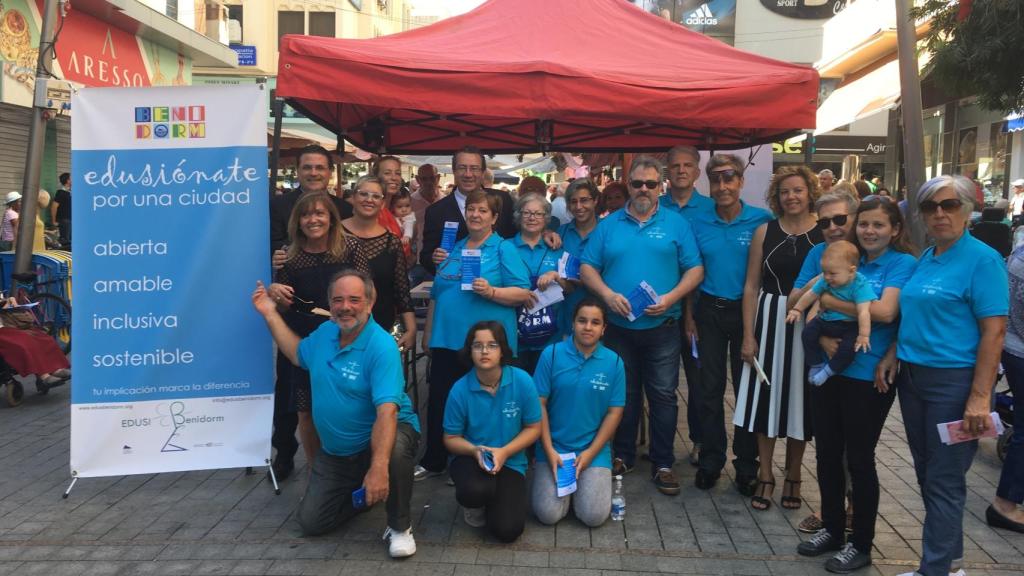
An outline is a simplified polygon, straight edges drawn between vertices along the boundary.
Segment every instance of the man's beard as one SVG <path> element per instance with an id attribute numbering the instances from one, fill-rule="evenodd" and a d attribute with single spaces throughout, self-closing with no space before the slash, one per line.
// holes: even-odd
<path id="1" fill-rule="evenodd" d="M 650 213 L 654 204 L 652 200 L 645 196 L 638 196 L 632 200 L 631 205 L 636 212 L 641 215 L 646 215 Z"/>

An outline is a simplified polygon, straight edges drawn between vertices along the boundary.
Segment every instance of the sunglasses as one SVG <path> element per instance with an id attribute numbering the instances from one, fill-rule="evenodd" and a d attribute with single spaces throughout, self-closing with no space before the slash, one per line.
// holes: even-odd
<path id="1" fill-rule="evenodd" d="M 656 180 L 631 180 L 629 184 L 632 188 L 636 189 L 640 189 L 646 187 L 647 189 L 654 190 L 660 187 L 660 182 Z"/>
<path id="2" fill-rule="evenodd" d="M 740 175 L 735 169 L 727 169 L 727 170 L 708 172 L 708 179 L 710 183 L 723 183 L 728 184 L 734 181 Z"/>
<path id="3" fill-rule="evenodd" d="M 934 214 L 940 206 L 944 213 L 950 213 L 961 209 L 963 205 L 962 201 L 956 198 L 952 198 L 938 202 L 931 200 L 923 201 L 919 203 L 919 209 L 922 214 Z"/>
<path id="4" fill-rule="evenodd" d="M 844 226 L 848 220 L 848 215 L 844 214 L 840 214 L 833 217 L 819 218 L 817 222 L 818 229 L 827 230 L 834 223 L 838 227 Z"/>

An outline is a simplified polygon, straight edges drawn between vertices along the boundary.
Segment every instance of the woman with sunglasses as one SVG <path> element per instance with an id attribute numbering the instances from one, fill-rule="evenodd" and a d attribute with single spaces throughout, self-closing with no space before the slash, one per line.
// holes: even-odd
<path id="1" fill-rule="evenodd" d="M 517 321 L 516 308 L 527 304 L 530 297 L 529 273 L 513 243 L 505 241 L 493 230 L 501 212 L 502 200 L 500 196 L 490 194 L 481 188 L 467 194 L 465 206 L 465 220 L 469 235 L 455 243 L 452 249 L 438 266 L 431 292 L 421 345 L 431 356 L 428 378 L 428 394 L 426 451 L 415 471 L 415 479 L 420 480 L 443 473 L 447 463 L 442 424 L 446 399 L 453 384 L 467 372 L 457 356 L 470 327 L 481 320 L 494 320 L 501 324 L 506 334 L 516 334 Z M 464 272 L 463 258 L 479 259 L 479 276 L 471 278 L 476 268 L 470 261 Z M 517 353 L 517 341 L 512 339 L 507 359 L 510 363 Z"/>
<path id="2" fill-rule="evenodd" d="M 492 319 L 474 323 L 467 332 L 464 343 L 458 355 L 461 362 L 473 368 L 452 386 L 444 410 L 444 443 L 451 456 L 450 469 L 458 503 L 463 506 L 465 523 L 476 528 L 484 527 L 501 542 L 513 542 L 524 530 L 527 506 L 525 477 L 528 462 L 523 450 L 534 444 L 541 434 L 542 413 L 536 388 L 530 374 L 509 365 L 514 358 L 503 324 Z"/>
<path id="3" fill-rule="evenodd" d="M 830 572 L 847 573 L 869 565 L 879 501 L 879 483 L 875 463 L 875 448 L 895 395 L 895 389 L 884 382 L 875 383 L 875 368 L 896 336 L 900 293 L 917 264 L 899 207 L 887 197 L 868 196 L 857 208 L 856 217 L 849 219 L 855 232 L 853 241 L 862 255 L 858 270 L 868 281 L 877 299 L 870 304 L 872 323 L 869 351 L 855 355 L 853 363 L 842 372 L 810 390 L 817 459 L 817 477 L 821 495 L 822 527 L 813 537 L 798 546 L 798 553 L 809 557 L 839 550 L 824 566 Z M 825 294 L 819 307 L 849 314 L 856 307 Z M 837 348 L 836 339 L 822 338 L 822 347 L 832 356 Z M 849 522 L 845 502 L 848 494 L 857 513 Z M 852 524 L 852 535 L 846 539 L 846 527 Z M 828 213 L 823 206 L 818 215 Z M 835 228 L 834 220 L 828 230 Z"/>
<path id="4" fill-rule="evenodd" d="M 342 222 L 348 245 L 348 262 L 355 268 L 370 275 L 376 287 L 376 298 L 372 312 L 373 320 L 390 332 L 396 326 L 396 319 L 400 322 L 402 334 L 397 343 L 401 349 L 411 349 L 416 343 L 416 323 L 410 295 L 408 268 L 401 239 L 379 222 L 386 198 L 383 181 L 374 176 L 365 176 L 356 181 L 352 198 L 353 215 Z"/>
<path id="5" fill-rule="evenodd" d="M 551 214 L 552 205 L 542 196 L 529 193 L 520 196 L 516 203 L 513 216 L 519 231 L 511 240 L 529 272 L 530 288 L 544 290 L 554 283 L 558 283 L 566 290 L 571 288 L 559 277 L 558 264 L 564 250 L 554 250 L 545 244 L 542 237 Z M 518 350 L 517 365 L 532 375 L 541 351 L 558 337 L 558 314 L 562 305 L 558 303 L 541 309 L 531 314 L 527 312 L 529 305 L 520 308 L 517 313 L 518 331 Z"/>
<path id="6" fill-rule="evenodd" d="M 787 300 L 805 257 L 813 246 L 822 242 L 823 237 L 812 209 L 820 194 L 816 176 L 807 166 L 787 166 L 779 169 L 773 177 L 768 190 L 767 203 L 777 218 L 757 228 L 750 245 L 742 302 L 743 334 L 741 356 L 745 363 L 740 380 L 733 423 L 757 434 L 759 464 L 757 489 L 750 505 L 757 510 L 768 510 L 775 484 L 772 460 L 776 438 L 787 438 L 785 483 L 782 499 L 783 508 L 800 508 L 801 464 L 806 442 L 810 437 L 809 408 L 804 400 L 806 387 L 802 344 L 800 338 L 802 323 L 786 325 Z M 753 363 L 759 365 L 769 380 L 764 383 Z"/>
<path id="7" fill-rule="evenodd" d="M 290 241 L 283 266 L 277 270 L 274 282 L 268 288 L 268 294 L 277 304 L 288 326 L 300 337 L 308 336 L 325 321 L 329 321 L 329 315 L 316 314 L 315 309 L 330 310 L 325 287 L 333 274 L 346 266 L 347 246 L 338 211 L 327 193 L 311 193 L 301 197 L 296 203 L 288 222 L 288 234 Z M 312 463 L 321 446 L 312 419 L 312 402 L 309 373 L 295 365 L 279 354 L 278 359 L 278 378 L 287 377 L 291 383 L 290 409 L 298 413 L 298 428 L 300 440 L 308 462 Z M 283 463 L 274 470 L 279 480 L 289 475 L 294 467 L 290 458 L 281 453 L 274 463 Z M 294 439 L 276 438 L 274 446 L 294 446 Z"/>
<path id="8" fill-rule="evenodd" d="M 540 447 L 536 452 L 538 466 L 534 474 L 531 501 L 538 520 L 547 525 L 555 524 L 567 516 L 571 504 L 578 519 L 589 527 L 598 527 L 606 521 L 611 510 L 612 466 L 610 442 L 620 422 L 625 402 L 625 368 L 619 356 L 601 343 L 607 324 L 607 310 L 599 300 L 588 296 L 575 306 L 572 338 L 551 345 L 542 352 L 534 377 L 543 413 Z M 558 496 L 559 475 L 576 479 L 577 489 L 572 495 Z M 567 454 L 572 455 L 568 461 L 562 458 Z"/>
<path id="9" fill-rule="evenodd" d="M 976 192 L 972 181 L 962 176 L 940 176 L 927 181 L 917 193 L 918 205 L 928 235 L 935 244 L 924 251 L 898 299 L 901 313 L 898 338 L 876 368 L 876 383 L 888 386 L 896 382 L 905 429 L 925 507 L 921 560 L 916 573 L 925 576 L 944 576 L 957 569 L 963 557 L 963 519 L 966 500 L 966 475 L 977 449 L 977 439 L 943 445 L 937 426 L 962 420 L 952 435 L 978 435 L 992 428 L 991 397 L 1004 340 L 1009 304 L 1008 274 L 1002 256 L 966 231 Z"/>

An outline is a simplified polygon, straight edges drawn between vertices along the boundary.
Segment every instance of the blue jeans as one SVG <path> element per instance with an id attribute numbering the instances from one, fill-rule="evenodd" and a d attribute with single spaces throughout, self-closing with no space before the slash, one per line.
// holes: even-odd
<path id="1" fill-rule="evenodd" d="M 898 394 L 909 446 L 912 454 L 916 475 L 926 510 L 922 539 L 922 556 L 918 572 L 924 576 L 948 576 L 953 560 L 963 557 L 963 515 L 966 497 L 966 476 L 977 449 L 977 440 L 947 446 L 941 443 L 937 428 L 938 424 L 962 419 L 973 378 L 973 368 L 939 369 L 904 362 L 898 381 Z"/>
<path id="2" fill-rule="evenodd" d="M 653 473 L 662 468 L 671 468 L 675 461 L 673 449 L 678 413 L 677 392 L 679 373 L 680 337 L 676 319 L 669 318 L 660 326 L 644 330 L 633 330 L 609 324 L 605 333 L 604 344 L 622 358 L 626 375 L 626 403 L 622 419 L 613 440 L 613 451 L 616 457 L 621 458 L 627 466 L 632 467 L 636 460 L 636 442 L 643 400 L 646 394 L 649 410 L 650 459 Z"/>
<path id="3" fill-rule="evenodd" d="M 1008 444 L 1006 457 L 996 493 L 998 497 L 1019 504 L 1024 503 L 1024 420 L 1016 415 L 1024 414 L 1024 365 L 1024 359 L 1004 351 L 1002 355 L 1002 361 L 1005 372 L 1006 379 L 1010 386 L 1014 401 L 1014 413 L 1015 417 L 1013 432 Z"/>

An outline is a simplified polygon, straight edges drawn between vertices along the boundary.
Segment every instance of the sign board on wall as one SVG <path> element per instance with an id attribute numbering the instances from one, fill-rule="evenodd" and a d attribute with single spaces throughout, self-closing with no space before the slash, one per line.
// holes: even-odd
<path id="1" fill-rule="evenodd" d="M 269 458 L 273 395 L 272 346 L 264 323 L 249 302 L 256 280 L 268 278 L 269 217 L 266 206 L 267 180 L 265 94 L 259 85 L 168 88 L 85 88 L 76 94 L 72 144 L 73 184 L 77 200 L 73 206 L 76 287 L 73 329 L 75 380 L 72 386 L 71 465 L 74 476 L 86 477 L 265 465 Z"/>
<path id="2" fill-rule="evenodd" d="M 257 66 L 257 57 L 256 46 L 250 45 L 233 44 L 229 47 L 237 53 L 239 66 Z"/>
<path id="3" fill-rule="evenodd" d="M 847 0 L 761 0 L 762 5 L 769 10 L 786 17 L 800 19 L 828 19 L 846 8 Z"/>
<path id="4" fill-rule="evenodd" d="M 634 5 L 648 12 L 675 22 L 691 30 L 711 36 L 725 39 L 731 43 L 735 30 L 736 10 L 736 0 L 631 0 Z"/>

